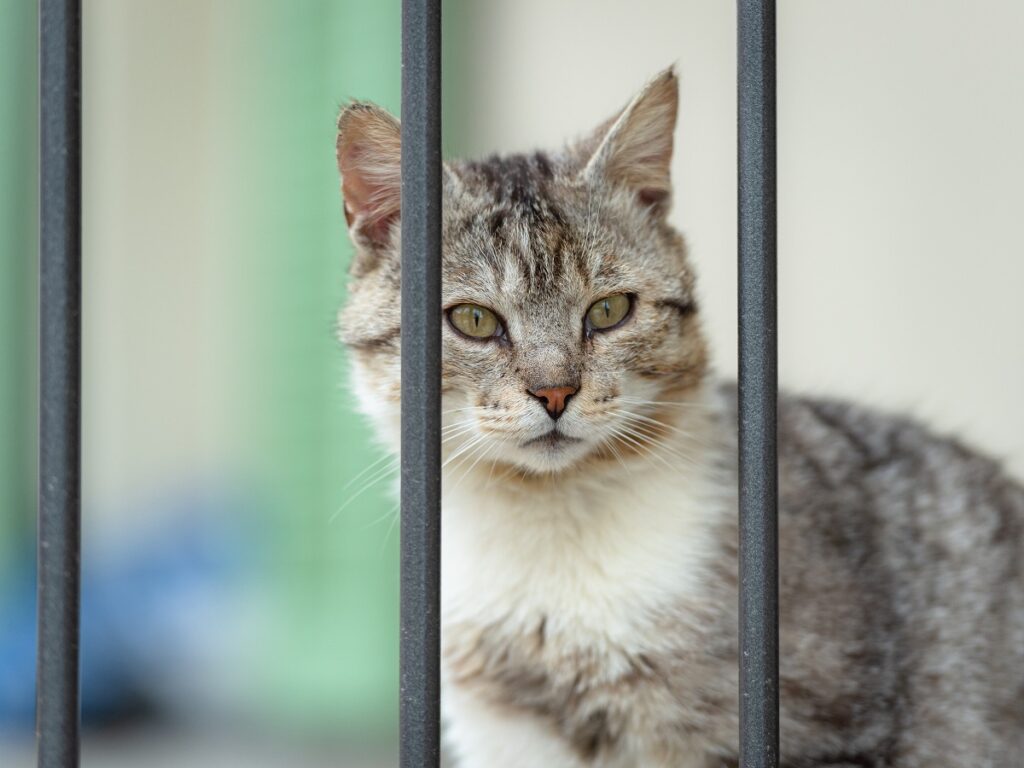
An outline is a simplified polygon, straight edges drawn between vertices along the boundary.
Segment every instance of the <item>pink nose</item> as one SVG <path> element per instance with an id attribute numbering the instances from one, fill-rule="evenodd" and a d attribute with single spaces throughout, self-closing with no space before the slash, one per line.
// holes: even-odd
<path id="1" fill-rule="evenodd" d="M 530 394 L 542 401 L 550 416 L 555 419 L 559 418 L 563 412 L 569 399 L 577 392 L 577 388 L 570 386 L 555 386 L 529 390 Z"/>

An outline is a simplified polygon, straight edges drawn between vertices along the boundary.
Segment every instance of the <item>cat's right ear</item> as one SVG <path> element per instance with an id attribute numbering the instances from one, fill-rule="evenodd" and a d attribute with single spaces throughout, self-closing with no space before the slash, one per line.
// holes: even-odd
<path id="1" fill-rule="evenodd" d="M 576 154 L 584 159 L 583 177 L 593 180 L 599 179 L 630 189 L 641 203 L 661 213 L 667 212 L 672 187 L 670 174 L 673 149 L 673 137 L 678 111 L 678 79 L 672 67 L 653 78 L 620 113 L 604 123 L 576 147 Z"/>
<path id="2" fill-rule="evenodd" d="M 393 231 L 400 219 L 401 183 L 401 134 L 399 121 L 385 110 L 370 103 L 354 102 L 343 109 L 339 117 L 336 149 L 344 206 L 344 212 L 350 235 L 357 248 L 374 251 L 387 247 L 392 243 Z"/>

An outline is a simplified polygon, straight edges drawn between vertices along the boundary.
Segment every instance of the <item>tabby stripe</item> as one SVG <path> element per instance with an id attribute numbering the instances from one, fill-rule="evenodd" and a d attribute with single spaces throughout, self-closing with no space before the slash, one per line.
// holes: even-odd
<path id="1" fill-rule="evenodd" d="M 654 301 L 655 306 L 662 308 L 668 308 L 676 310 L 681 316 L 685 318 L 695 314 L 697 310 L 696 302 L 690 300 L 670 298 Z"/>
<path id="2" fill-rule="evenodd" d="M 400 337 L 400 327 L 396 326 L 387 330 L 380 334 L 373 336 L 365 337 L 348 341 L 347 344 L 351 349 L 362 351 L 373 351 L 392 346 L 397 342 Z"/>

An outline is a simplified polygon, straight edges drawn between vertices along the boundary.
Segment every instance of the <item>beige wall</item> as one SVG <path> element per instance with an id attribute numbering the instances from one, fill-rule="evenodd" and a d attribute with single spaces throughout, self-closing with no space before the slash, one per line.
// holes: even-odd
<path id="1" fill-rule="evenodd" d="M 224 204 L 222 157 L 227 145 L 217 88 L 224 69 L 211 45 L 212 12 L 205 0 L 168 3 L 157 0 L 90 0 L 84 19 L 84 383 L 83 432 L 84 496 L 91 518 L 141 494 L 163 489 L 168 477 L 196 480 L 224 470 L 229 457 L 227 419 L 233 397 L 228 372 L 238 365 L 224 325 L 223 297 L 229 296 L 229 254 L 218 239 Z"/>
<path id="2" fill-rule="evenodd" d="M 1019 402 L 1024 391 L 1024 250 L 1019 232 L 1024 210 L 1024 4 L 1019 0 L 780 0 L 778 24 L 779 237 L 781 378 L 785 386 L 802 391 L 840 395 L 910 412 L 946 430 L 955 430 L 1008 461 L 1015 473 L 1024 477 L 1024 419 Z M 476 153 L 553 144 L 582 131 L 619 107 L 651 74 L 675 61 L 681 74 L 682 106 L 674 170 L 677 189 L 675 220 L 687 235 L 702 279 L 704 302 L 721 372 L 735 372 L 735 4 L 726 0 L 522 0 L 471 5 L 472 61 L 467 152 Z"/>
<path id="3" fill-rule="evenodd" d="M 892 408 L 908 409 L 945 429 L 962 431 L 1024 475 L 1024 421 L 1016 396 L 1024 390 L 1024 305 L 1024 251 L 1018 233 L 1024 203 L 1024 2 L 1011 0 L 779 0 L 780 343 L 782 380 L 793 389 L 850 396 Z M 237 330 L 223 328 L 223 298 L 241 291 L 222 225 L 224 203 L 240 192 L 223 161 L 237 141 L 223 102 L 226 66 L 210 35 L 231 13 L 198 0 L 177 3 L 92 0 L 86 19 L 86 356 L 87 497 L 100 501 L 148 487 L 160 476 L 197 474 L 231 461 L 229 413 L 237 397 Z M 450 127 L 470 153 L 555 144 L 597 123 L 625 101 L 653 73 L 674 61 L 682 77 L 682 104 L 675 170 L 678 191 L 675 218 L 690 240 L 721 371 L 735 371 L 735 68 L 734 4 L 728 0 L 482 0 L 445 3 L 469 43 L 467 72 L 447 72 L 448 98 L 471 125 Z"/>

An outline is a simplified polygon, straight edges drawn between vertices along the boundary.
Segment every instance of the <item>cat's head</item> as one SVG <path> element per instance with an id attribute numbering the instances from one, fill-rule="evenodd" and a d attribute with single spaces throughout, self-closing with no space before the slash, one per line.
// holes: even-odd
<path id="1" fill-rule="evenodd" d="M 699 326 L 692 273 L 682 237 L 666 222 L 671 200 L 670 166 L 678 98 L 677 80 L 671 69 L 654 78 L 624 109 L 565 151 L 446 163 L 443 182 L 442 383 L 446 455 L 457 451 L 489 468 L 493 460 L 534 473 L 560 472 L 588 461 L 612 460 L 652 450 L 686 413 L 669 405 L 695 395 L 707 369 L 706 343 Z M 341 313 L 341 335 L 353 354 L 355 389 L 361 404 L 387 438 L 397 445 L 400 398 L 400 134 L 398 121 L 377 106 L 353 103 L 340 114 L 337 150 L 346 218 L 355 249 L 349 298 Z"/>

